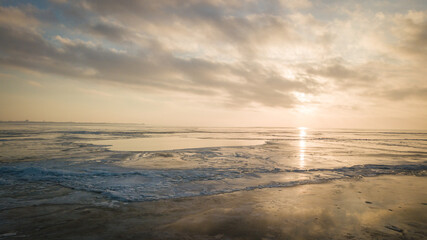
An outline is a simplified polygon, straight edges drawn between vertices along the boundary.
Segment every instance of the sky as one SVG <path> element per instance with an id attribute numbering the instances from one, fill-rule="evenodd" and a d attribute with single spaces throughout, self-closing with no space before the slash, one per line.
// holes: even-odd
<path id="1" fill-rule="evenodd" d="M 144 123 L 148 125 L 242 127 L 254 126 L 273 127 L 347 128 L 427 129 L 427 0 L 347 0 L 155 0 L 54 0 L 36 1 L 0 0 L 0 120 Z"/>

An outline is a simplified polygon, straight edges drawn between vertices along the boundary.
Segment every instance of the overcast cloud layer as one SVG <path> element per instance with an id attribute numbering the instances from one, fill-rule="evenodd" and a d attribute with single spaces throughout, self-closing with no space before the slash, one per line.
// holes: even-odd
<path id="1" fill-rule="evenodd" d="M 427 118 L 427 2 L 422 0 L 416 1 L 323 1 L 279 0 L 275 1 L 239 0 L 220 1 L 208 0 L 165 0 L 147 1 L 127 0 L 123 1 L 103 0 L 52 0 L 48 1 L 0 1 L 0 69 L 4 83 L 6 76 L 23 80 L 23 76 L 17 75 L 39 74 L 63 81 L 93 82 L 118 88 L 135 90 L 142 95 L 151 94 L 166 97 L 173 101 L 176 96 L 191 96 L 192 100 L 204 99 L 206 108 L 214 107 L 228 109 L 255 109 L 259 108 L 323 112 L 346 109 L 354 114 L 369 108 L 371 118 L 375 112 L 373 105 L 381 109 L 394 108 L 389 114 L 404 114 L 421 122 Z M 26 82 L 36 87 L 40 83 L 35 79 Z M 3 113 L 2 120 L 11 120 Z"/>

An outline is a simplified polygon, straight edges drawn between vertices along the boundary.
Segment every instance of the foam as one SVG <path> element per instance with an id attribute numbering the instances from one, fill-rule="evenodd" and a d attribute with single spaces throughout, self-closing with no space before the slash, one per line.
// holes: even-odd
<path id="1" fill-rule="evenodd" d="M 301 135 L 297 129 L 284 128 L 158 128 L 143 126 L 104 124 L 80 125 L 64 124 L 34 124 L 10 126 L 0 125 L 5 130 L 0 130 L 0 209 L 5 201 L 9 204 L 30 204 L 44 202 L 32 198 L 42 198 L 52 193 L 51 201 L 66 202 L 66 199 L 82 201 L 78 196 L 97 196 L 120 202 L 153 200 L 217 194 L 261 188 L 289 187 L 304 184 L 316 184 L 338 179 L 368 177 L 389 174 L 404 174 L 426 176 L 426 147 L 427 133 L 398 131 L 316 130 L 305 129 L 306 134 Z M 131 152 L 115 151 L 105 146 L 90 144 L 92 140 L 121 141 L 134 141 L 135 138 L 148 140 L 175 138 L 179 143 L 191 139 L 202 139 L 216 142 L 225 139 L 231 142 L 246 141 L 252 146 L 243 146 L 204 148 L 147 152 L 143 151 Z M 63 196 L 63 191 L 56 191 L 57 185 L 80 194 Z M 253 145 L 255 140 L 265 144 Z M 79 193 L 91 193 L 86 195 Z"/>
<path id="2" fill-rule="evenodd" d="M 77 190 L 98 193 L 115 200 L 124 201 L 142 201 L 208 195 L 260 188 L 287 187 L 305 184 L 315 184 L 338 179 L 368 177 L 389 174 L 399 174 L 426 175 L 427 165 L 379 165 L 371 164 L 329 169 L 316 168 L 303 170 L 299 169 L 261 169 L 241 168 L 237 169 L 213 168 L 178 170 L 141 170 L 129 169 L 112 166 L 98 166 L 85 164 L 78 166 L 69 166 L 68 171 L 61 168 L 51 168 L 44 166 L 37 166 L 25 164 L 18 166 L 6 166 L 0 167 L 0 184 L 13 184 L 17 182 L 37 182 L 57 184 Z"/>

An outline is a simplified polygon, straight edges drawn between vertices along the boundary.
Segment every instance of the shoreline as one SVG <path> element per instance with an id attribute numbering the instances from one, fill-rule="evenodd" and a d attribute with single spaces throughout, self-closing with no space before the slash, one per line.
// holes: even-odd
<path id="1" fill-rule="evenodd" d="M 400 175 L 384 175 L 375 177 L 366 177 L 358 180 L 352 179 L 334 180 L 326 183 L 302 185 L 284 188 L 266 188 L 207 196 L 191 197 L 144 202 L 118 203 L 108 206 L 96 206 L 92 204 L 48 204 L 0 210 L 0 239 L 26 238 L 31 239 L 212 239 L 365 239 L 373 238 L 382 239 L 422 239 L 427 237 L 427 193 L 423 191 L 427 183 L 427 177 Z"/>

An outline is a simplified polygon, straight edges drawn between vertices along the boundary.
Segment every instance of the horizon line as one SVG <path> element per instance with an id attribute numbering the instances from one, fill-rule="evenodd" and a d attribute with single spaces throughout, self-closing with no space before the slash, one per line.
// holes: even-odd
<path id="1" fill-rule="evenodd" d="M 318 127 L 296 126 L 206 126 L 208 125 L 202 126 L 176 125 L 160 125 L 143 123 L 129 122 L 90 122 L 68 121 L 45 121 L 17 120 L 0 120 L 0 123 L 9 123 L 44 124 L 119 124 L 140 125 L 144 125 L 148 127 L 171 127 L 186 128 L 190 127 L 195 128 L 295 128 L 297 129 L 303 127 L 306 129 L 334 129 L 349 130 L 353 129 L 362 130 L 408 130 L 413 131 L 418 130 L 427 131 L 427 129 L 407 128 L 366 128 L 356 127 L 352 128 L 346 127 Z"/>

